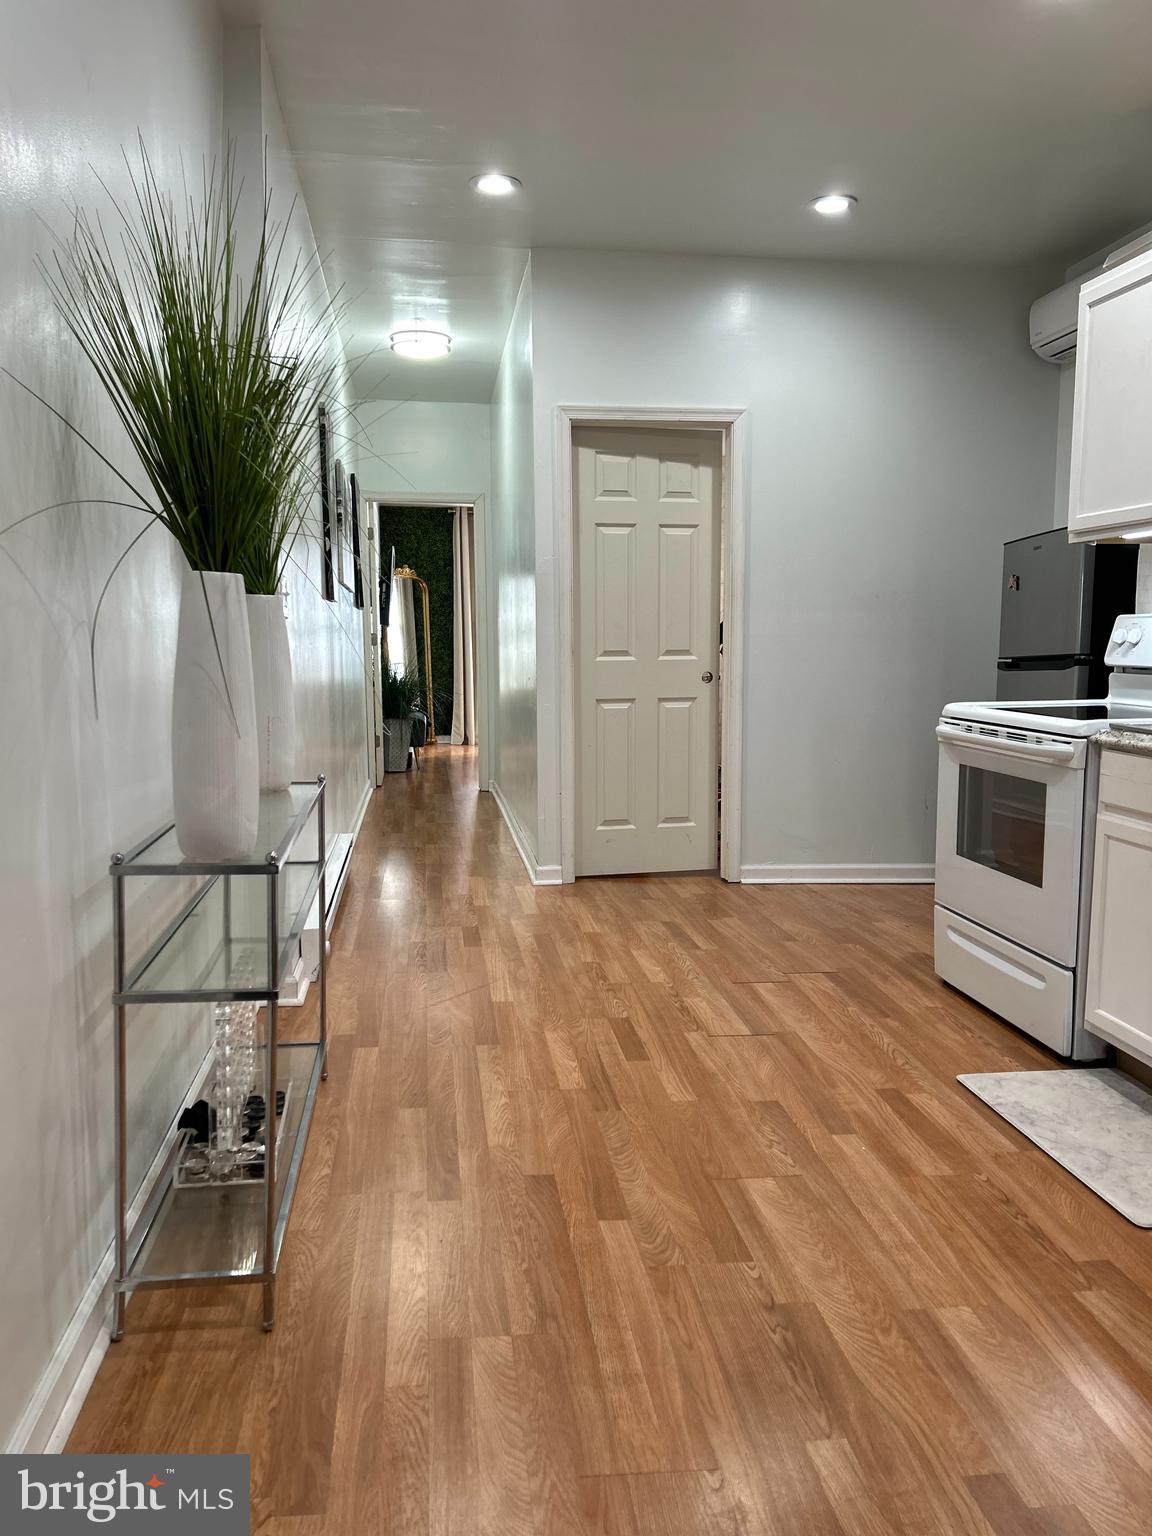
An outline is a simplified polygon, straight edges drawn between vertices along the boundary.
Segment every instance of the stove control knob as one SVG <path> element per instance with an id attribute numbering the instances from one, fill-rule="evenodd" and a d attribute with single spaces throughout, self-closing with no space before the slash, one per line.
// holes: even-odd
<path id="1" fill-rule="evenodd" d="M 1125 644 L 1128 638 L 1127 631 L 1124 626 L 1119 626 L 1114 632 L 1112 636 L 1112 644 L 1119 646 Z"/>
<path id="2" fill-rule="evenodd" d="M 1131 626 L 1127 632 L 1127 640 L 1130 645 L 1136 645 L 1140 642 L 1143 632 L 1139 626 Z"/>

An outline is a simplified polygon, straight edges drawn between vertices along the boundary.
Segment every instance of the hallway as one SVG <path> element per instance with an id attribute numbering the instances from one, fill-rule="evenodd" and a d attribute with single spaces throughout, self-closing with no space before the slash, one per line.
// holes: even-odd
<path id="1" fill-rule="evenodd" d="M 955 1073 L 1044 1066 L 1052 1060 L 933 978 L 929 887 L 732 887 L 705 876 L 589 881 L 565 888 L 532 888 L 491 796 L 477 796 L 472 750 L 434 748 L 419 775 L 389 776 L 371 805 L 333 941 L 331 1077 L 321 1095 L 281 1266 L 276 1331 L 260 1333 L 258 1287 L 142 1293 L 129 1307 L 126 1339 L 110 1348 L 69 1443 L 73 1451 L 252 1449 L 254 1528 L 278 1536 L 351 1536 L 771 1533 L 775 1536 L 1138 1536 L 1152 1518 L 1152 1244 L 965 1092 Z"/>

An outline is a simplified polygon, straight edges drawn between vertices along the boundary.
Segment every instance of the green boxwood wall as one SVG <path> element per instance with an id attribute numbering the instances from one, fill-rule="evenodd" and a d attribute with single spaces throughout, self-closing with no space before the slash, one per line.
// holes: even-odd
<path id="1" fill-rule="evenodd" d="M 397 566 L 409 566 L 428 583 L 437 733 L 445 737 L 451 734 L 453 699 L 453 598 L 452 509 L 384 506 L 380 508 L 381 569 L 387 570 L 390 548 L 395 545 Z M 424 647 L 422 606 L 418 587 L 414 592 L 419 663 L 422 678 Z"/>

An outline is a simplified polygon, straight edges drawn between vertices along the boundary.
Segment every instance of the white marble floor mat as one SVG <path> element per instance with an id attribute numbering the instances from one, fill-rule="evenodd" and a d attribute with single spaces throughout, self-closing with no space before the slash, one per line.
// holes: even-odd
<path id="1" fill-rule="evenodd" d="M 1152 1228 L 1152 1091 L 1120 1073 L 1108 1068 L 962 1074 L 957 1080 L 1138 1227 Z"/>

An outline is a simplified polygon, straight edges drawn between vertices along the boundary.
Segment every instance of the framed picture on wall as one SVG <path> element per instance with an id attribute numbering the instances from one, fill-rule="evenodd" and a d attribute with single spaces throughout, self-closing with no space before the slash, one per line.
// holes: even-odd
<path id="1" fill-rule="evenodd" d="M 334 564 L 335 531 L 333 513 L 332 479 L 330 467 L 332 442 L 330 418 L 326 406 L 321 404 L 318 411 L 321 513 L 322 569 L 322 592 L 325 599 L 333 602 L 335 598 Z"/>
<path id="2" fill-rule="evenodd" d="M 386 636 L 390 620 L 392 595 L 395 583 L 396 559 L 396 548 L 392 544 L 386 567 L 381 566 L 379 578 L 380 630 Z"/>
<path id="3" fill-rule="evenodd" d="M 336 458 L 334 466 L 334 487 L 336 518 L 335 570 L 338 583 L 348 591 L 354 591 L 354 559 L 351 509 L 349 504 L 348 483 L 342 463 Z"/>
<path id="4" fill-rule="evenodd" d="M 354 604 L 357 609 L 364 608 L 364 585 L 361 552 L 360 505 L 357 476 L 353 473 L 348 476 L 349 496 L 348 522 L 350 522 Z"/>

